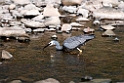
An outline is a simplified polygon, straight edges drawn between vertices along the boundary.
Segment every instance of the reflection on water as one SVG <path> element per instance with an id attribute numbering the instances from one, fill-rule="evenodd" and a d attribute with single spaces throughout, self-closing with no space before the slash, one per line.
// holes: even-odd
<path id="1" fill-rule="evenodd" d="M 114 81 L 124 81 L 124 70 L 123 72 L 124 66 L 124 55 L 124 51 L 123 53 L 124 47 L 123 48 L 124 42 L 124 36 L 123 31 L 119 33 L 119 30 L 114 30 L 120 40 L 119 44 L 112 41 L 115 38 L 111 37 L 100 37 L 103 32 L 99 31 L 96 30 L 95 34 L 96 38 L 88 42 L 85 46 L 81 47 L 81 49 L 84 49 L 82 54 L 78 55 L 79 52 L 75 50 L 73 52 L 75 53 L 67 53 L 60 51 L 55 51 L 57 50 L 53 47 L 46 48 L 43 52 L 42 48 L 52 39 L 50 39 L 51 35 L 56 34 L 52 32 L 45 33 L 42 37 L 37 37 L 40 39 L 30 41 L 30 43 L 20 43 L 16 41 L 3 42 L 5 46 L 1 47 L 0 46 L 1 51 L 4 49 L 11 53 L 14 57 L 10 60 L 5 60 L 0 66 L 0 79 L 4 79 L 8 78 L 8 81 L 16 79 L 20 79 L 27 83 L 30 83 L 36 81 L 41 80 L 52 77 L 60 81 L 60 83 L 68 83 L 73 80 L 73 81 L 78 82 L 80 81 L 82 76 L 87 76 L 85 75 L 91 76 L 94 78 L 109 78 L 113 80 Z M 79 31 L 74 31 L 70 34 L 57 34 L 58 36 L 58 40 L 59 40 L 61 44 L 67 37 L 73 35 L 80 34 L 83 32 Z"/>
<path id="2" fill-rule="evenodd" d="M 81 57 L 76 55 L 65 54 L 61 51 L 58 51 L 54 53 L 50 53 L 51 67 L 53 69 L 54 69 L 51 74 L 55 74 L 53 75 L 59 77 L 62 79 L 69 79 L 71 77 L 74 79 L 72 80 L 77 80 L 74 78 L 78 78 L 77 82 L 79 79 L 80 81 L 80 79 L 83 74 L 85 66 L 85 63 L 84 58 Z M 61 74 L 58 74 L 59 73 Z"/>

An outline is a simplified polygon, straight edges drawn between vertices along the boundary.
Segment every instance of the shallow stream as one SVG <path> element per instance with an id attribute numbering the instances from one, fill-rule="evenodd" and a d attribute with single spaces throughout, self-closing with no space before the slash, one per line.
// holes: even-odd
<path id="1" fill-rule="evenodd" d="M 54 46 L 46 48 L 43 52 L 42 48 L 51 40 L 50 37 L 54 34 L 56 34 L 55 32 L 49 32 L 41 33 L 39 38 L 34 38 L 28 43 L 19 43 L 18 41 L 14 40 L 3 42 L 4 46 L 0 47 L 0 51 L 5 50 L 9 52 L 13 55 L 13 59 L 3 61 L 2 65 L 0 65 L 0 79 L 7 79 L 7 81 L 16 80 L 14 79 L 19 79 L 26 83 L 31 83 L 35 81 L 42 80 L 49 78 L 53 78 L 56 79 L 62 83 L 68 83 L 71 81 L 79 82 L 83 76 L 90 76 L 94 78 L 107 78 L 112 79 L 113 82 L 120 81 L 124 81 L 124 29 L 119 27 L 114 30 L 115 34 L 117 34 L 117 35 L 120 40 L 121 41 L 117 43 L 112 40 L 116 37 L 103 37 L 100 35 L 104 32 L 102 31 L 101 31 L 96 27 L 92 25 L 91 27 L 95 28 L 95 32 L 96 38 L 86 43 L 86 45 L 81 47 L 82 50 L 83 48 L 83 53 L 79 55 L 77 50 L 72 51 L 74 52 L 68 53 L 58 51 L 57 52 Z M 61 33 L 63 34 L 57 34 L 59 42 L 62 43 L 67 37 L 75 35 L 83 34 L 83 32 L 81 31 L 72 31 L 71 34 Z M 33 36 L 31 37 L 35 37 L 37 36 Z"/>

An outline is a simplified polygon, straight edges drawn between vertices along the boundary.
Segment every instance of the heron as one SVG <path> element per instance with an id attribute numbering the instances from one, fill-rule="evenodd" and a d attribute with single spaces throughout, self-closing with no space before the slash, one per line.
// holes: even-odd
<path id="1" fill-rule="evenodd" d="M 70 51 L 76 49 L 81 53 L 82 53 L 82 50 L 79 48 L 84 45 L 85 45 L 86 42 L 94 38 L 96 36 L 93 34 L 83 34 L 85 35 L 80 34 L 80 35 L 70 37 L 64 40 L 63 45 L 59 45 L 61 44 L 57 41 L 58 37 L 55 35 L 54 35 L 50 38 L 52 38 L 52 42 L 51 40 L 47 45 L 43 47 L 43 50 L 49 46 L 51 46 L 55 45 L 57 51 L 68 51 L 66 50 Z"/>

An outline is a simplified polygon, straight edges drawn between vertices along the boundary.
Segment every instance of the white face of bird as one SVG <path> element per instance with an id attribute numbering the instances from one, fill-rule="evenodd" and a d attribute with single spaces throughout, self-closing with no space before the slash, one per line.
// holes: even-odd
<path id="1" fill-rule="evenodd" d="M 55 45 L 55 42 L 53 41 L 52 40 L 49 44 L 49 46 Z"/>
<path id="2" fill-rule="evenodd" d="M 55 41 L 53 41 L 49 42 L 45 47 L 44 45 L 43 50 L 49 46 L 56 45 Z"/>

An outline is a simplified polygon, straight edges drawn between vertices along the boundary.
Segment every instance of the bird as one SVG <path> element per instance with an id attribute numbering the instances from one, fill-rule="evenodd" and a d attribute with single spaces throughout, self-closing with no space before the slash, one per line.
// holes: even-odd
<path id="1" fill-rule="evenodd" d="M 83 34 L 85 35 L 79 34 L 81 35 L 73 36 L 72 36 L 64 40 L 63 45 L 59 45 L 61 44 L 57 41 L 58 37 L 55 35 L 54 35 L 50 38 L 52 39 L 47 45 L 43 47 L 43 50 L 49 46 L 51 46 L 55 45 L 57 51 L 70 51 L 76 49 L 81 53 L 82 53 L 82 50 L 79 48 L 84 45 L 85 45 L 86 42 L 96 37 L 95 36 L 94 34 Z"/>

